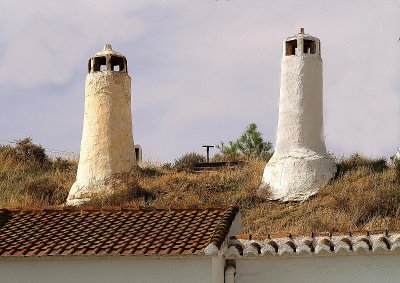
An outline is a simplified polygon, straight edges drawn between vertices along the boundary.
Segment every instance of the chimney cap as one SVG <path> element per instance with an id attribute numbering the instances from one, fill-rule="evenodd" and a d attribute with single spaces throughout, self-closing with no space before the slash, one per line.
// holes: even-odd
<path id="1" fill-rule="evenodd" d="M 112 51 L 112 47 L 111 44 L 107 43 L 106 43 L 103 49 L 103 50 L 107 50 Z"/>
<path id="2" fill-rule="evenodd" d="M 300 28 L 300 32 L 291 36 L 287 37 L 284 41 L 284 42 L 294 40 L 300 38 L 314 40 L 319 40 L 318 38 L 304 32 L 304 28 Z"/>
<path id="3" fill-rule="evenodd" d="M 112 49 L 112 45 L 110 43 L 106 43 L 104 46 L 103 50 L 100 51 L 95 53 L 91 58 L 95 57 L 99 57 L 107 55 L 112 55 L 125 58 L 126 57 L 122 54 Z"/>

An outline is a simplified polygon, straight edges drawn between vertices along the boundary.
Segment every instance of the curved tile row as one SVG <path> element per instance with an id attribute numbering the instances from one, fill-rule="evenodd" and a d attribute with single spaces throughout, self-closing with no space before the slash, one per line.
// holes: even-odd
<path id="1" fill-rule="evenodd" d="M 343 254 L 355 252 L 359 253 L 380 252 L 392 252 L 396 250 L 400 247 L 400 234 L 396 233 L 391 235 L 384 233 L 371 234 L 367 233 L 366 234 L 352 235 L 352 234 L 332 236 L 317 236 L 303 237 L 305 236 L 292 237 L 291 235 L 282 237 L 269 237 L 253 239 L 250 237 L 234 236 L 229 239 L 229 244 L 227 250 L 223 253 L 227 257 L 240 257 L 286 255 L 339 254 Z"/>
<path id="2" fill-rule="evenodd" d="M 238 211 L 237 207 L 231 206 L 226 208 L 184 209 L 170 209 L 166 210 L 158 209 L 141 210 L 129 209 L 104 211 L 100 208 L 96 210 L 72 209 L 55 209 L 29 210 L 25 211 L 0 209 L 0 257 L 25 256 L 55 256 L 78 255 L 120 255 L 124 256 L 179 255 L 192 255 L 203 254 L 206 247 L 211 244 L 219 248 L 226 238 L 233 220 Z"/>

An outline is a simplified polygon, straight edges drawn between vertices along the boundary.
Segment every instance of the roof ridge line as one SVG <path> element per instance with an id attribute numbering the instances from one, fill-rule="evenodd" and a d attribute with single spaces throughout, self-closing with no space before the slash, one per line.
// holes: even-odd
<path id="1" fill-rule="evenodd" d="M 395 234 L 400 233 L 400 229 L 395 230 L 383 229 L 374 229 L 370 230 L 366 229 L 360 230 L 338 231 L 307 232 L 293 233 L 288 232 L 261 234 L 243 234 L 233 235 L 236 239 L 253 240 L 280 238 L 301 238 L 308 237 L 312 238 L 323 237 L 331 237 L 350 236 L 348 237 L 357 236 L 367 236 L 383 234 L 390 237 L 390 234 Z"/>
<path id="2" fill-rule="evenodd" d="M 223 212 L 223 216 L 218 223 L 215 228 L 213 232 L 207 245 L 205 246 L 209 246 L 211 244 L 215 244 L 220 243 L 220 245 L 216 247 L 219 248 L 222 243 L 224 239 L 222 241 L 218 241 L 218 238 L 216 238 L 216 233 L 220 231 L 221 229 L 225 227 L 219 227 L 221 226 L 223 221 L 226 221 L 226 229 L 229 231 L 233 222 L 234 219 L 239 210 L 238 206 L 231 205 Z M 233 210 L 234 215 L 227 215 L 228 210 Z M 229 235 L 226 233 L 225 237 Z M 228 219 L 225 218 L 229 217 L 228 218 Z"/>
<path id="3" fill-rule="evenodd" d="M 10 212 L 29 212 L 52 211 L 186 211 L 184 210 L 200 211 L 212 209 L 225 209 L 225 211 L 231 208 L 239 209 L 239 207 L 231 205 L 227 207 L 228 206 L 211 206 L 195 207 L 191 206 L 183 207 L 151 207 L 123 206 L 72 206 L 60 205 L 58 206 L 38 206 L 26 207 L 4 208 L 0 208 L 0 213 L 2 210 Z"/>

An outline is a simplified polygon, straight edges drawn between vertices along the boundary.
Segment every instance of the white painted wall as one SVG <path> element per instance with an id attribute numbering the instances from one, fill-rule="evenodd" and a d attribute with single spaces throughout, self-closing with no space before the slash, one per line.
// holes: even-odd
<path id="1" fill-rule="evenodd" d="M 89 259 L 81 257 L 76 257 L 65 259 L 12 259 L 0 260 L 0 282 L 9 283 L 49 283 L 66 282 L 71 283 L 75 282 L 79 283 L 104 282 L 120 283 L 125 282 L 145 283 L 149 282 L 178 283 L 208 283 L 212 282 L 212 258 L 163 258 L 159 259 L 153 258 L 122 258 L 114 257 Z"/>
<path id="2" fill-rule="evenodd" d="M 400 282 L 400 255 L 393 254 L 391 255 L 369 255 L 304 257 L 276 258 L 269 257 L 264 259 L 241 259 L 236 261 L 236 283 L 265 283 L 272 282 L 277 283 L 282 282 L 311 283 L 315 282 L 334 283 L 344 283 L 348 282 L 355 283 L 361 282 L 366 283 L 370 283 Z"/>
<path id="3" fill-rule="evenodd" d="M 233 221 L 229 230 L 228 236 L 228 240 L 230 236 L 233 236 L 243 234 L 242 224 L 241 217 L 241 212 L 239 211 L 235 216 L 234 220 Z"/>
<path id="4" fill-rule="evenodd" d="M 395 158 L 399 160 L 400 160 L 400 147 L 395 155 Z"/>

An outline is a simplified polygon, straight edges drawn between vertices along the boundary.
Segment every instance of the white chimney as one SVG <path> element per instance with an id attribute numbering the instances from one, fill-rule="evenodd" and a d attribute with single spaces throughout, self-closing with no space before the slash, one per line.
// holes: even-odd
<path id="1" fill-rule="evenodd" d="M 400 160 L 400 147 L 394 157 L 395 159 Z"/>
<path id="2" fill-rule="evenodd" d="M 69 193 L 67 200 L 67 205 L 78 205 L 89 200 L 94 194 L 109 194 L 113 190 L 118 174 L 130 172 L 136 164 L 134 144 L 132 132 L 131 101 L 131 80 L 127 70 L 127 60 L 122 54 L 113 51 L 111 45 L 106 44 L 103 50 L 93 55 L 88 62 L 88 73 L 85 84 L 85 99 L 83 132 L 82 136 L 79 162 L 76 180 Z"/>
<path id="3" fill-rule="evenodd" d="M 271 194 L 269 199 L 285 201 L 302 201 L 317 193 L 320 188 L 326 185 L 336 172 L 336 166 L 326 151 L 323 130 L 323 93 L 322 60 L 319 39 L 303 33 L 305 29 L 301 29 L 300 33 L 283 41 L 283 56 L 281 64 L 281 82 L 279 112 L 276 147 L 272 157 L 265 167 L 260 194 L 268 187 Z"/>

